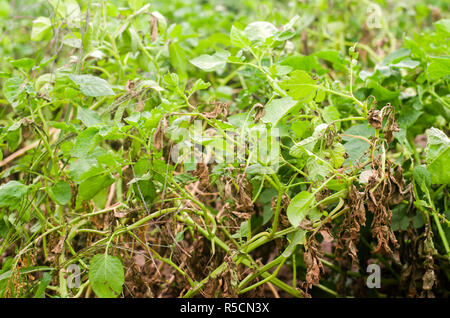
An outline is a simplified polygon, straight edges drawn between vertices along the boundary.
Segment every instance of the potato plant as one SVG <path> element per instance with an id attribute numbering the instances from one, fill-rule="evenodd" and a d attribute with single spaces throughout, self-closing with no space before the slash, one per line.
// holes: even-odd
<path id="1" fill-rule="evenodd" d="M 116 0 L 112 1 L 58 0 L 38 1 L 0 0 L 0 297 L 174 297 L 449 297 L 450 280 L 449 256 L 450 112 L 449 2 L 445 1 L 282 1 Z"/>

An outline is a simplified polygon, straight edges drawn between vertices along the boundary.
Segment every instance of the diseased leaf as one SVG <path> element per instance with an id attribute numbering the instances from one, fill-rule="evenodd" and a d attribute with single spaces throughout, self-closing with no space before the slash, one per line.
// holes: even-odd
<path id="1" fill-rule="evenodd" d="M 269 71 L 272 75 L 277 76 L 283 76 L 289 74 L 293 69 L 292 67 L 287 65 L 273 64 L 269 69 Z"/>
<path id="2" fill-rule="evenodd" d="M 327 176 L 329 176 L 332 171 L 330 167 L 323 161 L 320 160 L 313 156 L 310 156 L 307 160 L 306 164 L 306 168 L 308 173 L 308 179 L 312 181 L 313 182 L 323 181 Z M 323 159 L 324 156 L 319 153 L 317 155 L 318 157 Z"/>
<path id="3" fill-rule="evenodd" d="M 371 177 L 376 176 L 376 171 L 371 169 L 367 170 L 365 170 L 360 173 L 359 178 L 359 183 L 364 184 L 368 184 Z"/>
<path id="4" fill-rule="evenodd" d="M 446 259 L 450 252 L 449 166 L 450 74 L 448 0 L 418 1 L 400 4 L 390 1 L 162 1 L 0 0 L 0 249 L 0 297 L 140 297 L 232 297 L 259 295 L 268 279 L 283 290 L 280 296 L 307 298 L 317 296 L 446 297 L 449 273 Z M 394 271 L 382 269 L 382 290 L 361 288 L 377 280 L 366 265 L 390 265 Z M 72 287 L 72 269 L 80 265 L 80 277 Z M 242 265 L 252 265 L 244 273 Z"/>
<path id="5" fill-rule="evenodd" d="M 81 12 L 80 7 L 76 0 L 63 0 L 65 1 L 57 0 L 49 0 L 49 2 L 57 13 L 63 18 L 64 18 L 67 23 L 69 27 L 73 27 L 78 28 L 80 27 L 81 19 Z"/>
<path id="6" fill-rule="evenodd" d="M 294 157 L 299 158 L 300 158 L 305 154 L 309 156 L 313 151 L 314 147 L 319 139 L 321 138 L 323 133 L 328 126 L 327 124 L 321 124 L 316 127 L 314 131 L 313 135 L 300 141 L 300 142 L 295 144 L 291 148 L 289 154 Z"/>
<path id="7" fill-rule="evenodd" d="M 326 123 L 330 123 L 341 118 L 339 111 L 335 106 L 328 106 L 323 108 L 322 115 Z M 341 128 L 340 127 L 340 123 L 338 122 L 336 123 L 335 124 L 337 129 Z"/>
<path id="8" fill-rule="evenodd" d="M 72 162 L 71 161 L 69 173 L 70 178 L 78 184 L 85 179 L 93 175 L 101 173 L 98 167 L 96 158 L 89 156 L 90 158 L 83 157 Z"/>
<path id="9" fill-rule="evenodd" d="M 148 87 L 160 92 L 165 90 L 163 88 L 156 82 L 152 80 L 144 80 L 140 83 L 140 87 Z"/>
<path id="10" fill-rule="evenodd" d="M 330 156 L 332 163 L 333 167 L 337 169 L 337 168 L 341 167 L 345 160 L 345 152 L 346 154 L 345 148 L 341 143 L 337 143 L 332 146 L 332 150 L 330 152 Z"/>
<path id="11" fill-rule="evenodd" d="M 417 67 L 420 63 L 419 61 L 415 61 L 408 58 L 406 58 L 399 62 L 394 64 L 391 64 L 392 67 L 407 68 L 413 69 Z"/>
<path id="12" fill-rule="evenodd" d="M 366 154 L 370 146 L 366 141 L 356 138 L 352 137 L 348 137 L 348 135 L 359 136 L 369 138 L 375 134 L 375 129 L 371 125 L 365 124 L 358 124 L 360 125 L 355 125 L 351 127 L 345 131 L 346 136 L 343 137 L 344 145 L 346 152 L 349 156 L 348 161 L 355 165 L 357 161 L 362 160 L 363 155 Z"/>
<path id="13" fill-rule="evenodd" d="M 22 128 L 20 120 L 9 127 L 6 136 L 7 145 L 9 150 L 11 151 L 15 151 L 19 146 L 22 140 Z"/>

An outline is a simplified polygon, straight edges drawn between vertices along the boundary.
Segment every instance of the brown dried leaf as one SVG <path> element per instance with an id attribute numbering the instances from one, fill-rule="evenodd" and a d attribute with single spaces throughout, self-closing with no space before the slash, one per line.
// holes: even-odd
<path id="1" fill-rule="evenodd" d="M 199 188 L 203 191 L 207 190 L 210 186 L 209 172 L 209 168 L 205 162 L 200 162 L 202 163 L 197 163 L 197 168 L 194 172 L 193 174 L 199 179 Z"/>
<path id="2" fill-rule="evenodd" d="M 61 237 L 58 242 L 56 246 L 51 250 L 52 253 L 59 254 L 62 252 L 64 244 L 66 237 Z"/>
<path id="3" fill-rule="evenodd" d="M 384 135 L 387 142 L 387 143 L 391 143 L 394 139 L 394 132 L 399 132 L 400 130 L 395 120 L 394 116 L 394 112 L 391 112 L 388 119 L 388 123 L 386 128 L 385 131 Z"/>
<path id="4" fill-rule="evenodd" d="M 158 152 L 159 151 L 162 149 L 163 144 L 163 140 L 165 132 L 167 125 L 167 120 L 165 115 L 160 121 L 157 127 L 153 136 L 153 143 Z"/>
<path id="5" fill-rule="evenodd" d="M 151 37 L 151 42 L 153 42 L 157 39 L 158 35 L 158 30 L 157 25 L 158 21 L 156 17 L 153 15 L 152 14 L 150 19 Z"/>
<path id="6" fill-rule="evenodd" d="M 220 116 L 218 115 L 222 115 L 222 118 L 226 119 L 228 115 L 228 111 L 230 104 L 228 103 L 224 103 L 216 102 L 218 103 L 213 103 L 214 107 L 214 110 L 211 112 L 207 113 L 203 113 L 203 115 L 207 118 L 212 119 L 216 119 Z"/>
<path id="7" fill-rule="evenodd" d="M 364 204 L 365 192 L 359 192 L 353 183 L 350 188 L 349 197 L 349 202 L 350 212 L 346 214 L 340 230 L 339 237 L 336 248 L 336 258 L 341 261 L 345 261 L 350 256 L 353 267 L 357 267 L 359 263 L 357 246 L 360 239 L 360 228 L 365 225 L 366 219 L 366 211 Z"/>
<path id="8" fill-rule="evenodd" d="M 370 109 L 368 113 L 368 117 L 367 117 L 369 122 L 374 128 L 378 130 L 382 128 L 382 118 L 381 111 L 373 109 Z"/>
<path id="9" fill-rule="evenodd" d="M 143 267 L 146 263 L 146 261 L 145 256 L 139 253 L 134 256 L 135 264 L 139 267 Z"/>
<path id="10" fill-rule="evenodd" d="M 114 216 L 117 218 L 123 218 L 127 216 L 128 214 L 128 212 L 126 211 L 114 211 Z"/>
<path id="11" fill-rule="evenodd" d="M 385 171 L 379 171 L 382 165 L 377 160 L 373 167 L 378 166 L 378 173 L 385 176 L 384 178 L 378 181 L 372 178 L 367 185 L 365 191 L 368 210 L 374 214 L 374 216 L 371 227 L 372 229 L 372 235 L 377 241 L 377 245 L 372 253 L 381 253 L 392 257 L 397 263 L 399 260 L 399 256 L 395 249 L 399 246 L 391 227 L 391 221 L 392 213 L 389 206 L 389 201 L 396 191 L 397 186 L 393 186 L 391 182 L 392 178 L 394 178 L 396 182 L 394 184 L 401 184 L 401 171 L 397 173 L 398 180 L 393 177 L 391 168 L 392 164 L 388 159 L 385 163 Z M 390 248 L 391 244 L 394 248 L 394 250 Z"/>
<path id="12" fill-rule="evenodd" d="M 125 87 L 127 92 L 131 94 L 131 95 L 135 95 L 136 93 L 134 89 L 135 87 L 135 82 L 130 80 L 127 80 L 126 86 Z"/>
<path id="13" fill-rule="evenodd" d="M 434 270 L 432 269 L 428 269 L 426 273 L 424 274 L 423 279 L 423 290 L 431 290 L 433 286 L 436 279 L 435 276 Z"/>
<path id="14" fill-rule="evenodd" d="M 324 269 L 320 259 L 320 255 L 321 256 L 315 247 L 310 246 L 304 254 L 304 261 L 307 268 L 307 272 L 306 279 L 307 287 L 308 289 L 315 285 L 319 284 L 320 279 L 320 275 L 324 272 Z"/>
<path id="15" fill-rule="evenodd" d="M 418 147 L 425 149 L 427 144 L 427 138 L 426 134 L 420 134 L 416 136 L 414 140 L 414 144 Z"/>
<path id="16" fill-rule="evenodd" d="M 247 220 L 251 218 L 251 214 L 250 213 L 234 211 L 231 211 L 231 213 L 238 217 L 238 218 Z"/>
<path id="17" fill-rule="evenodd" d="M 364 206 L 364 193 L 360 193 L 356 188 L 354 184 L 352 184 L 350 188 L 349 196 L 351 209 L 352 209 L 352 214 L 358 219 L 359 223 L 359 224 L 364 226 L 366 221 L 366 217 L 365 213 L 366 213 Z"/>
<path id="18" fill-rule="evenodd" d="M 239 193 L 240 205 L 242 205 L 247 208 L 253 210 L 252 193 L 252 186 L 250 182 L 243 176 L 240 178 L 239 189 Z"/>
<path id="19" fill-rule="evenodd" d="M 255 123 L 259 121 L 263 116 L 264 118 L 265 113 L 265 109 L 263 105 L 259 103 L 257 103 L 252 107 L 251 111 L 255 110 L 256 111 L 255 115 L 254 120 Z"/>
<path id="20" fill-rule="evenodd" d="M 305 218 L 300 222 L 299 227 L 300 228 L 304 230 L 311 231 L 314 229 L 313 226 L 313 222 L 312 222 L 307 218 Z"/>

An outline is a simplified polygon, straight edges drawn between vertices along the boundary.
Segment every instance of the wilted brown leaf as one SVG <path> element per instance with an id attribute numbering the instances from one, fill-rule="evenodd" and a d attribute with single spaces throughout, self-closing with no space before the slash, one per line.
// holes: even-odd
<path id="1" fill-rule="evenodd" d="M 255 114 L 254 121 L 255 123 L 259 121 L 263 116 L 264 118 L 265 113 L 265 109 L 263 105 L 259 103 L 257 103 L 252 107 L 251 111 L 255 110 Z"/>
<path id="2" fill-rule="evenodd" d="M 435 274 L 433 269 L 428 269 L 424 276 L 423 277 L 423 290 L 431 290 L 434 284 L 435 280 Z"/>
<path id="3" fill-rule="evenodd" d="M 160 121 L 154 133 L 153 138 L 153 144 L 155 148 L 159 151 L 162 149 L 163 144 L 163 140 L 167 125 L 167 119 L 165 115 Z"/>
<path id="4" fill-rule="evenodd" d="M 215 119 L 222 115 L 222 118 L 225 119 L 228 117 L 228 111 L 230 104 L 228 103 L 215 102 L 214 104 L 213 102 L 214 108 L 215 109 L 211 112 L 207 113 L 203 113 L 203 115 L 207 118 L 211 119 Z"/>
<path id="5" fill-rule="evenodd" d="M 158 21 L 156 17 L 152 14 L 150 19 L 151 37 L 151 41 L 153 42 L 157 39 L 158 35 L 158 29 L 157 25 Z"/>
<path id="6" fill-rule="evenodd" d="M 369 122 L 374 128 L 378 130 L 381 129 L 382 125 L 382 120 L 381 111 L 373 109 L 372 109 L 368 111 L 368 116 L 367 118 Z"/>
<path id="7" fill-rule="evenodd" d="M 306 245 L 305 246 L 304 261 L 307 268 L 306 283 L 306 292 L 314 285 L 319 284 L 321 274 L 324 273 L 324 268 L 320 259 L 322 257 L 322 253 L 319 250 L 320 244 L 316 240 L 314 236 L 310 236 Z"/>

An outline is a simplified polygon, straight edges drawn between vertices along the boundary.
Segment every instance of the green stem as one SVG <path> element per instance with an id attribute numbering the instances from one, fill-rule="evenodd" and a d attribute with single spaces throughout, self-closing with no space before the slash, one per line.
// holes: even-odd
<path id="1" fill-rule="evenodd" d="M 281 210 L 281 206 L 282 198 L 284 193 L 284 189 L 282 188 L 283 187 L 279 188 L 277 201 L 276 208 L 274 215 L 271 232 L 270 231 L 270 236 L 272 236 L 276 233 L 278 225 L 279 219 L 279 215 Z"/>
<path id="2" fill-rule="evenodd" d="M 266 276 L 263 280 L 252 285 L 239 291 L 240 294 L 243 294 L 253 289 L 258 287 L 263 284 L 270 281 L 271 279 L 276 278 L 277 275 L 282 266 L 286 260 L 286 258 L 283 258 L 277 268 L 273 273 L 268 276 Z"/>
<path id="3" fill-rule="evenodd" d="M 238 288 L 241 290 L 250 282 L 259 276 L 263 273 L 274 267 L 278 265 L 286 260 L 286 257 L 280 256 L 260 268 L 255 272 L 249 275 L 245 278 L 239 283 Z"/>

